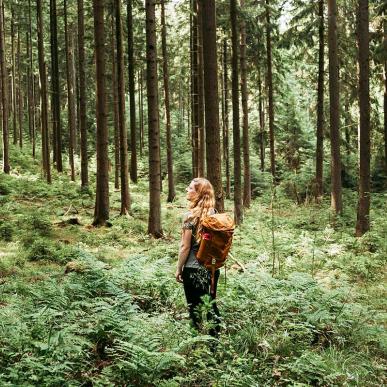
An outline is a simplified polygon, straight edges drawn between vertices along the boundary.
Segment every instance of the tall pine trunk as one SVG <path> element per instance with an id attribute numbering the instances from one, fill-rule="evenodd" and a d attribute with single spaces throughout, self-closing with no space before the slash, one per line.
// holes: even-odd
<path id="1" fill-rule="evenodd" d="M 359 152 L 360 156 L 359 175 L 359 198 L 357 212 L 356 236 L 361 236 L 370 229 L 369 215 L 370 207 L 370 116 L 370 103 L 369 80 L 369 9 L 368 0 L 358 0 L 358 29 L 357 33 L 358 41 L 359 81 L 359 100 L 360 122 L 360 131 Z"/>
<path id="2" fill-rule="evenodd" d="M 38 43 L 39 72 L 40 82 L 41 113 L 40 117 L 41 125 L 42 149 L 43 170 L 48 183 L 51 183 L 50 155 L 49 146 L 48 121 L 47 84 L 46 66 L 44 48 L 43 27 L 42 4 L 42 0 L 37 0 L 37 21 Z"/>
<path id="3" fill-rule="evenodd" d="M 18 84 L 17 91 L 18 113 L 18 118 L 19 124 L 18 122 L 19 130 L 19 147 L 22 148 L 23 146 L 23 106 L 22 77 L 21 63 L 20 30 L 20 26 L 18 26 L 17 37 L 17 62 Z"/>
<path id="4" fill-rule="evenodd" d="M 75 78 L 74 56 L 73 41 L 73 26 L 70 26 L 70 35 L 68 30 L 67 9 L 67 0 L 64 0 L 64 12 L 65 34 L 66 65 L 67 90 L 68 110 L 68 117 L 69 139 L 69 160 L 71 175 L 71 180 L 75 181 L 74 153 L 75 143 L 76 117 L 75 96 L 74 90 Z"/>
<path id="5" fill-rule="evenodd" d="M 258 74 L 258 99 L 259 121 L 259 137 L 260 159 L 260 170 L 264 173 L 265 167 L 265 117 L 263 104 L 262 81 L 260 64 L 258 60 L 257 68 Z"/>
<path id="6" fill-rule="evenodd" d="M 324 0 L 319 0 L 318 16 L 319 24 L 319 51 L 318 74 L 317 103 L 317 117 L 316 140 L 316 200 L 320 201 L 323 195 L 323 157 L 324 155 L 323 150 L 324 128 Z"/>
<path id="7" fill-rule="evenodd" d="M 162 36 L 162 44 L 163 66 L 164 94 L 165 107 L 166 129 L 167 158 L 168 184 L 168 194 L 167 201 L 171 203 L 174 199 L 176 194 L 175 191 L 173 171 L 173 156 L 172 152 L 171 131 L 170 103 L 169 92 L 169 77 L 168 66 L 167 43 L 167 36 L 165 18 L 165 0 L 162 0 L 161 5 L 161 14 Z"/>
<path id="8" fill-rule="evenodd" d="M 215 0 L 200 0 L 202 9 L 203 56 L 204 78 L 205 110 L 206 144 L 206 160 L 207 166 L 211 166 L 207 171 L 207 175 L 214 188 L 216 203 L 216 209 L 220 212 L 224 212 L 224 201 L 221 174 L 221 158 L 220 139 L 219 116 L 218 76 L 217 71 L 217 56 L 216 33 L 216 13 Z"/>
<path id="9" fill-rule="evenodd" d="M 233 121 L 233 133 L 234 165 L 234 211 L 235 223 L 238 225 L 243 222 L 242 192 L 241 179 L 241 160 L 240 137 L 240 127 L 239 104 L 239 81 L 238 58 L 238 35 L 239 37 L 237 18 L 237 0 L 230 0 L 230 13 L 232 36 L 232 99 Z"/>
<path id="10" fill-rule="evenodd" d="M 13 144 L 16 145 L 18 140 L 17 121 L 16 92 L 16 86 L 15 53 L 15 24 L 14 20 L 15 20 L 14 10 L 12 7 L 11 12 L 11 46 L 12 78 L 12 84 L 11 88 L 12 94 L 12 112 L 13 134 Z"/>
<path id="11" fill-rule="evenodd" d="M 251 176 L 250 163 L 249 140 L 249 132 L 248 109 L 248 101 L 247 78 L 246 49 L 246 24 L 242 15 L 240 29 L 241 34 L 240 53 L 241 77 L 241 93 L 243 117 L 243 150 L 244 176 L 243 199 L 243 205 L 247 208 L 249 208 L 251 203 Z M 245 6 L 244 0 L 240 0 L 240 4 L 242 11 Z"/>
<path id="12" fill-rule="evenodd" d="M 58 50 L 57 27 L 57 9 L 56 0 L 50 0 L 50 14 L 51 54 L 51 70 L 52 84 L 51 82 L 52 90 L 52 109 L 53 131 L 53 141 L 54 159 L 58 172 L 62 172 L 63 170 L 62 162 L 61 127 L 60 96 Z"/>
<path id="13" fill-rule="evenodd" d="M 155 13 L 155 0 L 146 0 L 145 11 L 146 9 L 146 41 L 147 73 L 147 89 L 148 111 L 148 135 L 149 157 L 149 208 L 148 233 L 157 238 L 163 236 L 161 225 L 161 206 L 160 195 L 161 191 L 160 156 L 159 108 L 158 91 L 157 56 L 156 18 Z"/>
<path id="14" fill-rule="evenodd" d="M 104 0 L 93 0 L 94 30 L 95 51 L 96 65 L 96 121 L 97 125 L 96 142 L 97 169 L 96 178 L 96 197 L 93 226 L 105 226 L 109 217 L 109 178 L 108 155 L 108 135 L 105 86 L 105 38 L 104 15 Z"/>
<path id="15" fill-rule="evenodd" d="M 128 213 L 130 209 L 129 179 L 128 170 L 127 134 L 126 128 L 125 109 L 125 99 L 124 76 L 124 60 L 122 38 L 121 2 L 121 0 L 115 0 L 116 39 L 117 69 L 118 99 L 118 117 L 120 137 L 120 169 L 121 191 L 121 209 L 120 214 L 123 215 Z"/>
<path id="16" fill-rule="evenodd" d="M 85 67 L 84 31 L 84 5 L 83 0 L 78 0 L 78 52 L 79 84 L 79 115 L 80 131 L 81 145 L 80 149 L 81 157 L 81 187 L 87 187 L 89 183 L 88 180 L 88 166 L 87 143 L 86 113 L 86 90 Z"/>
<path id="17" fill-rule="evenodd" d="M 3 0 L 0 0 L 0 59 L 1 81 L 1 93 L 2 115 L 2 131 L 3 161 L 3 172 L 8 174 L 10 173 L 9 154 L 9 138 L 8 115 L 8 79 L 5 61 L 5 49 L 4 26 L 4 15 Z"/>
<path id="18" fill-rule="evenodd" d="M 133 0 L 127 0 L 127 18 L 128 40 L 128 75 L 129 91 L 130 113 L 130 141 L 131 149 L 130 172 L 130 176 L 132 181 L 136 183 L 138 178 L 137 173 L 137 146 L 136 123 L 135 89 L 134 61 L 133 36 L 133 23 L 132 6 Z"/>
<path id="19" fill-rule="evenodd" d="M 230 163 L 229 140 L 229 121 L 228 86 L 228 64 L 227 45 L 227 41 L 228 40 L 224 39 L 223 44 L 223 84 L 224 88 L 223 92 L 224 106 L 224 111 L 223 134 L 223 147 L 224 159 L 226 178 L 226 191 L 225 189 L 226 198 L 230 199 Z"/>
<path id="20" fill-rule="evenodd" d="M 274 106 L 273 87 L 272 64 L 272 51 L 271 32 L 270 7 L 269 0 L 266 0 L 266 39 L 267 61 L 267 79 L 269 111 L 269 133 L 270 155 L 270 166 L 271 174 L 275 180 L 276 174 L 275 158 L 274 129 Z"/>
<path id="21" fill-rule="evenodd" d="M 336 22 L 337 14 L 337 9 L 336 0 L 328 0 L 328 37 L 329 59 L 329 85 L 330 107 L 330 130 L 331 152 L 331 205 L 332 209 L 336 214 L 340 214 L 342 210 L 342 194 L 341 171 L 340 140 L 339 123 L 340 125 L 339 86 L 339 67 L 338 54 L 337 31 L 337 26 Z"/>
<path id="22" fill-rule="evenodd" d="M 385 59 L 384 64 L 384 141 L 385 161 L 385 173 L 387 176 L 387 59 Z M 387 50 L 387 11 L 384 11 L 384 39 L 383 43 L 384 47 L 384 51 L 386 54 Z"/>

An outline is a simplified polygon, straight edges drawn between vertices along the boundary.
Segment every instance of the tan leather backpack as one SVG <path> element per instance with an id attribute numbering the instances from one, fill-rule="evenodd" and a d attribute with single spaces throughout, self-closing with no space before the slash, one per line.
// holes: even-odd
<path id="1" fill-rule="evenodd" d="M 207 216 L 203 219 L 202 223 L 201 240 L 199 249 L 196 255 L 198 262 L 211 271 L 211 293 L 214 294 L 214 286 L 215 270 L 223 266 L 224 265 L 231 247 L 235 225 L 233 220 L 227 213 L 220 213 Z"/>

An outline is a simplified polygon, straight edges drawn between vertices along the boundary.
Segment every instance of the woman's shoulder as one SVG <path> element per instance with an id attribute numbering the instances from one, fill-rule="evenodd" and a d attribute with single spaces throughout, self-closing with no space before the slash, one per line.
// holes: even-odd
<path id="1" fill-rule="evenodd" d="M 182 219 L 182 227 L 185 229 L 193 229 L 194 227 L 194 223 L 192 220 L 192 212 L 190 211 L 188 211 L 184 213 Z"/>

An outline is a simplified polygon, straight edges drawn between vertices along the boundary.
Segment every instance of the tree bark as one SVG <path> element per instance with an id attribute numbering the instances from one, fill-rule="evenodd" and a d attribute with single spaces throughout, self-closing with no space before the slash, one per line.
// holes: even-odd
<path id="1" fill-rule="evenodd" d="M 10 174 L 9 151 L 9 138 L 8 115 L 8 79 L 5 61 L 5 49 L 4 26 L 4 11 L 3 0 L 0 0 L 0 59 L 1 81 L 1 92 L 2 114 L 2 131 L 3 161 L 3 173 Z"/>
<path id="2" fill-rule="evenodd" d="M 51 183 L 50 156 L 49 146 L 48 123 L 47 94 L 47 81 L 45 57 L 44 51 L 43 28 L 42 5 L 42 0 L 37 0 L 37 21 L 38 43 L 39 70 L 40 82 L 41 106 L 41 125 L 42 147 L 42 153 L 43 167 L 44 173 L 48 183 Z"/>
<path id="3" fill-rule="evenodd" d="M 163 66 L 164 94 L 165 107 L 166 129 L 167 158 L 168 184 L 168 194 L 167 201 L 172 202 L 176 196 L 174 183 L 173 168 L 173 158 L 171 136 L 171 126 L 170 109 L 169 86 L 168 58 L 167 51 L 167 35 L 165 19 L 165 0 L 161 0 L 161 14 L 162 36 L 162 44 Z"/>
<path id="4" fill-rule="evenodd" d="M 32 35 L 32 28 L 31 5 L 31 0 L 28 0 L 28 11 L 29 45 L 29 56 L 30 86 L 29 90 L 30 96 L 30 105 L 29 107 L 31 116 L 32 124 L 32 152 L 33 158 L 35 158 L 36 138 L 36 119 L 35 115 L 36 110 L 35 97 L 35 90 L 34 73 L 33 68 L 34 70 L 33 50 Z"/>
<path id="5" fill-rule="evenodd" d="M 359 143 L 360 147 L 359 152 L 360 156 L 359 175 L 359 196 L 357 212 L 356 236 L 360 237 L 370 229 L 369 213 L 370 209 L 370 141 L 370 103 L 369 80 L 369 9 L 368 0 L 358 0 L 358 31 L 357 35 L 358 39 L 359 83 L 359 100 L 360 122 L 360 139 Z"/>
<path id="6" fill-rule="evenodd" d="M 340 214 L 342 210 L 342 194 L 341 171 L 340 140 L 339 123 L 340 108 L 339 103 L 339 69 L 338 54 L 337 31 L 336 16 L 337 18 L 337 9 L 336 0 L 328 0 L 328 37 L 329 59 L 329 85 L 330 107 L 330 129 L 331 151 L 331 208 L 336 214 Z"/>
<path id="7" fill-rule="evenodd" d="M 115 189 L 120 189 L 120 128 L 119 123 L 118 100 L 118 92 L 117 75 L 116 52 L 115 30 L 114 23 L 114 14 L 111 20 L 112 20 L 112 47 L 111 45 L 112 53 L 112 64 L 113 92 L 113 110 L 114 132 L 114 139 L 115 171 Z M 114 8 L 114 2 L 113 5 Z"/>
<path id="8" fill-rule="evenodd" d="M 260 65 L 259 60 L 257 65 L 258 75 L 258 99 L 259 119 L 259 123 L 260 131 L 259 136 L 260 142 L 259 140 L 260 152 L 260 169 L 263 173 L 265 169 L 265 119 L 263 103 L 262 82 Z"/>
<path id="9" fill-rule="evenodd" d="M 120 169 L 121 191 L 121 209 L 120 214 L 123 215 L 127 214 L 130 210 L 129 178 L 128 169 L 127 135 L 125 117 L 125 99 L 124 76 L 124 62 L 122 38 L 121 2 L 121 0 L 115 0 L 116 37 L 117 55 L 117 72 L 118 94 L 118 105 L 120 141 Z M 134 82 L 133 78 L 130 82 Z M 134 77 L 133 71 L 131 74 Z M 134 142 L 134 149 L 136 144 Z"/>
<path id="10" fill-rule="evenodd" d="M 142 157 L 143 152 L 144 136 L 144 124 L 143 103 L 143 69 L 141 65 L 141 68 L 139 72 L 139 112 L 140 132 L 140 156 Z"/>
<path id="11" fill-rule="evenodd" d="M 81 187 L 87 187 L 89 183 L 88 180 L 88 166 L 87 143 L 86 113 L 86 91 L 85 68 L 85 60 L 84 37 L 84 5 L 83 0 L 78 0 L 78 45 L 79 77 L 79 113 L 80 131 L 81 145 L 80 149 L 81 157 Z"/>
<path id="12" fill-rule="evenodd" d="M 93 0 L 94 30 L 96 69 L 96 121 L 97 125 L 96 142 L 97 169 L 96 188 L 96 199 L 93 226 L 105 226 L 109 217 L 109 179 L 108 156 L 108 139 L 107 116 L 106 105 L 105 82 L 105 38 L 104 15 L 104 0 Z"/>
<path id="13" fill-rule="evenodd" d="M 23 146 L 23 101 L 22 82 L 21 59 L 20 35 L 20 26 L 18 26 L 17 35 L 17 67 L 18 77 L 17 96 L 18 108 L 18 112 L 19 140 L 19 147 L 22 148 Z"/>
<path id="14" fill-rule="evenodd" d="M 223 147 L 224 159 L 226 178 L 226 191 L 225 189 L 226 198 L 229 199 L 230 197 L 230 173 L 229 140 L 229 117 L 228 94 L 228 66 L 227 45 L 227 41 L 228 40 L 224 39 L 223 44 L 223 78 L 224 94 L 223 92 L 224 105 L 223 140 Z"/>
<path id="15" fill-rule="evenodd" d="M 275 136 L 274 131 L 274 105 L 273 88 L 272 65 L 272 53 L 271 32 L 270 7 L 269 0 L 265 0 L 266 2 L 266 38 L 267 60 L 267 77 L 268 95 L 268 99 L 269 107 L 268 105 L 269 115 L 269 133 L 270 155 L 270 167 L 271 173 L 275 181 L 276 176 L 275 155 L 275 147 L 274 140 Z"/>
<path id="16" fill-rule="evenodd" d="M 57 27 L 57 9 L 56 0 L 50 0 L 50 14 L 51 52 L 51 61 L 52 93 L 52 108 L 53 130 L 53 141 L 54 159 L 58 173 L 63 171 L 62 159 L 61 130 L 60 94 L 59 77 L 58 50 Z"/>
<path id="17" fill-rule="evenodd" d="M 385 59 L 384 64 L 384 141 L 385 161 L 385 173 L 387 176 L 387 59 Z M 383 39 L 384 51 L 386 54 L 387 50 L 387 11 L 384 11 L 384 41 Z"/>
<path id="18" fill-rule="evenodd" d="M 70 26 L 71 30 L 70 35 L 68 31 L 67 10 L 67 0 L 64 0 L 64 12 L 65 34 L 66 65 L 68 112 L 69 141 L 69 160 L 71 175 L 71 180 L 75 181 L 74 153 L 75 145 L 76 116 L 75 95 L 74 91 L 75 79 L 74 48 L 73 50 L 73 33 L 74 25 Z"/>
<path id="19" fill-rule="evenodd" d="M 317 117 L 316 140 L 316 201 L 321 201 L 323 194 L 323 159 L 324 155 L 323 151 L 324 129 L 324 0 L 319 0 L 318 16 L 319 22 L 319 51 L 318 74 L 317 103 Z"/>
<path id="20" fill-rule="evenodd" d="M 127 18 L 128 40 L 128 75 L 129 89 L 130 111 L 130 141 L 131 149 L 130 172 L 130 176 L 132 181 L 136 183 L 138 178 L 137 173 L 137 146 L 136 123 L 135 89 L 134 62 L 133 37 L 133 27 L 132 4 L 133 0 L 127 0 Z"/>
<path id="21" fill-rule="evenodd" d="M 16 114 L 17 116 L 16 93 L 16 82 L 15 59 L 15 24 L 14 20 L 15 20 L 14 10 L 12 7 L 11 12 L 11 39 L 12 73 L 12 104 L 13 138 L 13 144 L 16 145 L 18 141 L 17 119 Z"/>
<path id="22" fill-rule="evenodd" d="M 241 38 L 240 49 L 241 82 L 242 112 L 243 110 L 243 151 L 244 173 L 243 203 L 246 208 L 249 208 L 251 203 L 251 177 L 250 162 L 249 139 L 248 103 L 247 76 L 246 51 L 246 24 L 242 16 L 240 27 Z M 245 8 L 244 0 L 240 0 L 241 9 Z"/>
<path id="23" fill-rule="evenodd" d="M 203 74 L 204 76 L 203 61 L 203 30 L 202 26 L 203 22 L 203 13 L 201 1 L 197 1 L 197 26 L 198 30 L 197 35 L 197 86 L 198 120 L 198 176 L 205 176 L 205 169 L 206 165 L 205 162 L 206 146 L 205 142 L 204 111 L 204 81 Z"/>
<path id="24" fill-rule="evenodd" d="M 242 192 L 241 179 L 241 160 L 240 137 L 240 126 L 239 103 L 239 80 L 238 57 L 238 37 L 239 35 L 237 17 L 237 0 L 230 0 L 230 13 L 232 36 L 232 99 L 233 121 L 233 133 L 234 165 L 234 218 L 237 225 L 241 224 L 243 220 Z"/>
<path id="25" fill-rule="evenodd" d="M 216 9 L 214 0 L 200 0 L 202 8 L 203 57 L 204 77 L 205 111 L 206 141 L 206 159 L 207 165 L 211 165 L 211 168 L 207 168 L 207 175 L 214 188 L 216 203 L 216 209 L 220 212 L 224 212 L 224 203 L 223 190 L 221 176 L 221 157 L 220 140 L 219 117 L 219 106 L 218 85 L 217 62 L 216 27 Z"/>
<path id="26" fill-rule="evenodd" d="M 147 89 L 148 111 L 148 132 L 149 160 L 149 208 L 148 233 L 157 238 L 162 237 L 163 234 L 161 226 L 161 208 L 160 195 L 161 191 L 160 186 L 161 181 L 160 166 L 160 143 L 159 120 L 159 109 L 158 92 L 157 55 L 156 21 L 155 10 L 155 0 L 146 0 L 146 45 L 147 67 Z"/>

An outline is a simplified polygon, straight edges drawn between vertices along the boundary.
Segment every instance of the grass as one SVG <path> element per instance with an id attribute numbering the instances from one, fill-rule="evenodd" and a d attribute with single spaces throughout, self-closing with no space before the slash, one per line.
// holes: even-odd
<path id="1" fill-rule="evenodd" d="M 213 338 L 190 328 L 182 287 L 176 283 L 173 276 L 185 203 L 182 186 L 175 202 L 167 205 L 163 194 L 163 223 L 166 239 L 156 240 L 147 236 L 147 185 L 144 180 L 131 187 L 133 205 L 131 217 L 119 217 L 119 192 L 111 191 L 111 228 L 91 228 L 94 198 L 92 192 L 82 192 L 64 176 L 57 177 L 50 187 L 20 162 L 20 176 L 0 176 L 0 385 L 50 385 L 235 386 L 309 385 L 332 386 L 378 386 L 384 384 L 386 344 L 385 323 L 385 279 L 387 223 L 385 197 L 381 194 L 372 197 L 372 231 L 361 238 L 354 238 L 355 196 L 350 190 L 344 193 L 345 215 L 333 224 L 328 202 L 298 206 L 279 191 L 273 204 L 268 193 L 258 198 L 246 212 L 244 224 L 236 231 L 232 252 L 236 260 L 247 269 L 244 273 L 232 258 L 228 262 L 226 283 L 223 272 L 220 280 L 218 302 L 223 318 L 223 330 L 215 352 L 211 352 Z M 77 217 L 81 225 L 69 225 L 66 220 Z M 232 202 L 226 201 L 226 209 L 232 210 Z M 273 250 L 275 254 L 273 275 Z"/>

